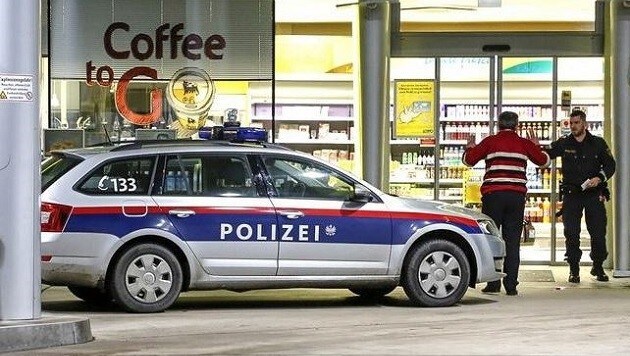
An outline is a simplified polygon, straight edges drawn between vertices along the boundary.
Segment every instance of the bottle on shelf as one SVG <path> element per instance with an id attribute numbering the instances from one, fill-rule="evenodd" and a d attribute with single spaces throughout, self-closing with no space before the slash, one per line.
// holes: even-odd
<path id="1" fill-rule="evenodd" d="M 551 187 L 551 173 L 549 169 L 543 169 L 542 181 L 543 185 L 543 189 L 550 189 Z"/>
<path id="2" fill-rule="evenodd" d="M 549 132 L 549 123 L 543 123 L 542 126 L 542 131 L 540 139 L 543 140 L 548 140 L 550 139 Z"/>
<path id="3" fill-rule="evenodd" d="M 550 223 L 551 221 L 551 202 L 550 202 L 548 197 L 545 197 L 542 204 L 543 208 L 543 223 Z"/>

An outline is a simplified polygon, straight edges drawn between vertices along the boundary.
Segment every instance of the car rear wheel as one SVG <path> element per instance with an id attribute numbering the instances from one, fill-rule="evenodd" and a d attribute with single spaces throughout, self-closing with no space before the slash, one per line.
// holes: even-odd
<path id="1" fill-rule="evenodd" d="M 91 287 L 77 286 L 68 286 L 68 288 L 73 295 L 89 304 L 100 306 L 110 304 L 112 300 L 111 296 L 105 291 L 101 289 Z"/>
<path id="2" fill-rule="evenodd" d="M 385 287 L 363 288 L 348 288 L 351 292 L 363 298 L 370 299 L 375 299 L 380 298 L 392 292 L 397 286 L 383 286 Z"/>
<path id="3" fill-rule="evenodd" d="M 470 276 L 470 270 L 469 263 L 462 249 L 453 243 L 445 240 L 432 240 L 416 246 L 411 252 L 403 276 L 403 287 L 410 300 L 417 305 L 429 307 L 439 307 L 450 306 L 461 300 L 468 287 Z"/>
<path id="4" fill-rule="evenodd" d="M 116 262 L 110 284 L 113 297 L 116 303 L 126 310 L 132 312 L 146 313 L 163 311 L 172 305 L 179 296 L 182 286 L 182 269 L 177 259 L 173 253 L 163 246 L 151 244 L 141 244 L 132 247 L 124 252 Z"/>

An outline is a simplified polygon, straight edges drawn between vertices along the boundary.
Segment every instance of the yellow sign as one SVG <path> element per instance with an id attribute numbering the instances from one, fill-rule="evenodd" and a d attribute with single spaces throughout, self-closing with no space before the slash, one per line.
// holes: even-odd
<path id="1" fill-rule="evenodd" d="M 432 80 L 395 80 L 394 103 L 394 137 L 435 137 L 435 82 Z"/>
<path id="2" fill-rule="evenodd" d="M 481 194 L 480 189 L 483 181 L 483 177 L 484 171 L 470 168 L 463 171 L 463 177 L 464 203 L 464 205 L 473 204 L 481 204 Z"/>

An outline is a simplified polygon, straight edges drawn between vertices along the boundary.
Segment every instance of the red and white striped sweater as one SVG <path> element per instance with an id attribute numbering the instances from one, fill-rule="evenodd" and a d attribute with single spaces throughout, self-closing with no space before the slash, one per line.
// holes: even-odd
<path id="1" fill-rule="evenodd" d="M 548 154 L 528 139 L 520 137 L 514 130 L 505 129 L 484 139 L 476 146 L 466 149 L 462 158 L 463 163 L 470 168 L 485 158 L 486 171 L 481 189 L 482 195 L 495 191 L 515 191 L 523 194 L 527 192 L 526 168 L 528 159 L 540 167 L 547 167 L 550 163 L 550 158 Z"/>

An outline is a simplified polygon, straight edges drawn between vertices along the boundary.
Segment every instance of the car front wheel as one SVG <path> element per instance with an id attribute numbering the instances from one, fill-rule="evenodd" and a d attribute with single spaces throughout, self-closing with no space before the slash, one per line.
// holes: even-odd
<path id="1" fill-rule="evenodd" d="M 130 248 L 121 255 L 114 268 L 110 284 L 114 301 L 126 310 L 131 312 L 146 313 L 163 311 L 172 305 L 178 297 L 182 288 L 182 270 L 180 264 L 174 254 L 163 246 L 151 244 L 140 244 Z"/>
<path id="2" fill-rule="evenodd" d="M 450 306 L 460 301 L 468 287 L 470 276 L 470 268 L 469 263 L 462 249 L 453 243 L 445 240 L 432 240 L 416 246 L 411 252 L 403 274 L 403 287 L 410 300 L 417 305 L 429 307 L 439 307 Z"/>

